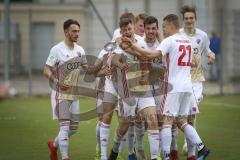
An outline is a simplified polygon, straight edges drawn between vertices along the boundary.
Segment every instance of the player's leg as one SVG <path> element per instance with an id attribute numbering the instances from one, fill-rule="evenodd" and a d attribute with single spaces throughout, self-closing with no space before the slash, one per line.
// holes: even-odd
<path id="1" fill-rule="evenodd" d="M 174 117 L 166 115 L 163 115 L 163 124 L 161 132 L 162 143 L 163 157 L 164 160 L 170 160 L 170 149 L 172 138 L 172 134 L 171 130 L 174 118 Z"/>
<path id="2" fill-rule="evenodd" d="M 114 110 L 114 109 L 116 105 L 115 103 L 103 102 L 103 112 L 102 121 L 100 125 L 100 138 L 101 154 L 101 159 L 103 160 L 107 159 L 107 146 L 109 141 L 110 131 L 110 125 L 112 117 Z"/>
<path id="3" fill-rule="evenodd" d="M 58 158 L 57 159 L 58 143 L 58 136 L 56 136 L 54 140 L 48 140 L 48 147 L 50 151 L 50 155 L 49 155 L 51 160 L 57 160 Z M 55 98 L 56 94 L 56 93 L 54 90 L 51 95 L 51 103 L 52 109 L 53 119 L 58 119 L 58 116 L 56 110 L 59 107 L 56 105 L 59 105 L 59 100 Z"/>
<path id="4" fill-rule="evenodd" d="M 118 160 L 122 160 L 123 159 L 122 156 L 122 152 L 123 154 L 125 147 L 126 149 L 127 143 L 127 132 L 122 138 L 120 143 L 118 155 Z M 120 121 L 121 115 L 120 117 L 121 113 L 120 115 L 121 109 L 121 108 L 120 106 L 124 105 L 122 104 L 122 100 L 120 98 L 118 101 L 118 105 L 115 109 L 115 111 L 117 115 L 118 119 L 118 124 Z"/>
<path id="5" fill-rule="evenodd" d="M 122 101 L 122 105 L 119 105 L 119 110 L 118 108 L 119 114 L 119 124 L 115 132 L 114 141 L 113 148 L 112 146 L 111 154 L 109 156 L 108 160 L 113 160 L 117 159 L 117 158 L 119 151 L 119 147 L 122 139 L 125 134 L 126 134 L 131 123 L 132 121 L 133 123 L 133 118 L 135 115 L 135 111 L 136 105 L 134 106 L 129 106 L 126 102 Z"/>
<path id="6" fill-rule="evenodd" d="M 175 116 L 177 116 L 180 105 L 179 102 L 179 94 L 177 93 L 169 93 L 165 95 L 164 95 L 161 106 L 163 115 L 163 124 L 161 133 L 162 143 L 163 156 L 164 160 L 170 160 L 170 148 L 172 140 L 172 127 Z"/>
<path id="7" fill-rule="evenodd" d="M 191 105 L 191 99 L 192 93 L 182 93 L 181 96 L 181 103 L 179 111 L 179 115 L 177 118 L 177 123 L 179 128 L 184 132 L 187 139 L 191 141 L 191 143 L 195 144 L 197 148 L 198 152 L 198 158 L 204 158 L 208 155 L 210 151 L 206 148 L 198 134 L 194 127 L 188 124 L 187 119 L 187 114 L 189 114 L 189 110 Z"/>
<path id="8" fill-rule="evenodd" d="M 59 115 L 59 125 L 60 127 L 58 135 L 58 144 L 62 159 L 64 160 L 69 158 L 68 155 L 69 138 L 70 128 L 70 118 L 71 120 L 70 106 L 72 105 L 73 101 L 67 100 L 61 100 L 59 104 L 58 113 L 59 111 L 58 117 Z"/>
<path id="9" fill-rule="evenodd" d="M 159 151 L 159 134 L 158 125 L 157 114 L 156 110 L 155 101 L 153 97 L 154 96 L 150 96 L 150 97 L 139 98 L 138 104 L 139 110 L 146 121 L 148 125 L 148 130 L 147 128 L 148 136 L 149 143 L 150 145 L 151 159 L 156 159 L 158 155 Z"/>
<path id="10" fill-rule="evenodd" d="M 109 141 L 110 129 L 110 125 L 112 117 L 114 110 L 117 105 L 118 99 L 117 94 L 112 81 L 108 79 L 106 79 L 105 82 L 104 94 L 103 99 L 103 108 L 102 121 L 100 127 L 100 136 L 101 154 L 101 159 L 103 160 L 107 159 L 107 146 Z"/>
<path id="11" fill-rule="evenodd" d="M 97 137 L 96 151 L 95 160 L 100 160 L 101 158 L 101 152 L 100 137 L 100 126 L 102 121 L 103 107 L 103 92 L 98 92 L 97 95 L 97 99 L 96 104 L 98 116 L 98 121 L 96 125 L 96 139 Z"/>
<path id="12" fill-rule="evenodd" d="M 178 128 L 176 123 L 174 119 L 174 121 L 172 127 L 172 135 L 171 150 L 171 154 L 170 152 L 171 156 L 171 159 L 174 160 L 179 160 L 178 151 L 177 141 L 178 139 Z"/>
<path id="13" fill-rule="evenodd" d="M 146 158 L 146 156 L 144 150 L 144 145 L 143 141 L 145 132 L 145 127 L 143 119 L 140 113 L 138 112 L 136 117 L 135 120 L 134 126 L 136 137 L 136 147 L 138 154 L 141 159 L 141 160 L 145 160 Z"/>
<path id="14" fill-rule="evenodd" d="M 163 117 L 162 108 L 163 110 L 162 101 L 164 96 L 160 95 L 156 96 L 154 96 L 154 98 L 156 106 L 157 116 L 158 122 L 159 138 L 159 151 L 157 160 L 161 160 L 162 158 L 161 159 L 162 144 L 161 132 L 163 123 Z"/>
<path id="15" fill-rule="evenodd" d="M 199 112 L 198 106 L 201 101 L 203 98 L 202 94 L 203 88 L 202 82 L 198 82 L 200 83 L 193 83 L 193 92 L 191 100 L 191 105 L 190 112 L 188 118 L 188 123 L 194 127 L 195 129 L 196 127 L 196 116 Z M 185 140 L 186 144 L 184 144 L 183 149 L 183 150 L 189 159 L 192 157 L 195 157 L 196 153 L 196 146 L 192 144 L 191 143 L 189 140 Z M 184 147 L 185 145 L 185 149 Z"/>

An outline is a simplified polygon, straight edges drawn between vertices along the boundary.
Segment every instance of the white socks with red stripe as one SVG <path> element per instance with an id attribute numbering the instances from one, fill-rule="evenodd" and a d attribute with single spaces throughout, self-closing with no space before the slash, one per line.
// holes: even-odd
<path id="1" fill-rule="evenodd" d="M 100 123 L 101 123 L 99 120 L 96 126 L 96 135 L 97 141 L 96 148 L 100 148 Z"/>
<path id="2" fill-rule="evenodd" d="M 62 158 L 63 159 L 64 159 L 68 158 L 68 154 L 69 138 L 69 134 L 70 122 L 68 121 L 64 121 L 66 122 L 61 122 L 60 125 L 60 130 L 58 136 L 58 142 L 60 151 Z"/>
<path id="3" fill-rule="evenodd" d="M 144 150 L 143 140 L 145 131 L 145 127 L 143 126 L 140 128 L 139 128 L 135 126 L 136 140 L 136 141 L 137 150 Z"/>
<path id="4" fill-rule="evenodd" d="M 134 133 L 134 125 L 130 125 L 126 134 L 127 134 L 127 142 L 129 155 L 133 153 L 134 153 L 134 142 L 135 138 Z"/>
<path id="5" fill-rule="evenodd" d="M 201 150 L 204 146 L 202 143 L 202 141 L 199 136 L 195 129 L 195 128 L 188 124 L 183 124 L 185 125 L 181 125 L 183 126 L 181 127 L 185 134 L 188 140 L 189 140 L 194 144 L 196 145 L 198 150 Z"/>
<path id="6" fill-rule="evenodd" d="M 152 159 L 156 159 L 158 155 L 159 151 L 159 130 L 147 130 L 148 134 L 148 138 L 150 146 L 151 158 Z"/>
<path id="7" fill-rule="evenodd" d="M 102 122 L 100 126 L 100 137 L 101 153 L 101 159 L 103 160 L 107 159 L 107 147 L 109 140 L 110 129 L 110 125 L 108 124 L 106 124 Z"/>
<path id="8" fill-rule="evenodd" d="M 178 128 L 172 128 L 172 136 L 171 149 L 172 150 L 178 151 L 177 141 L 178 137 Z"/>
<path id="9" fill-rule="evenodd" d="M 172 138 L 171 125 L 163 125 L 161 133 L 162 145 L 163 154 L 164 160 L 170 160 L 170 149 Z"/>

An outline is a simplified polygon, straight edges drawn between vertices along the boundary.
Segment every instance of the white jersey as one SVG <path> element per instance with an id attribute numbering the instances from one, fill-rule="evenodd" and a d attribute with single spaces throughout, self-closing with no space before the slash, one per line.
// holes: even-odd
<path id="1" fill-rule="evenodd" d="M 156 40 L 152 43 L 147 43 L 145 40 L 147 47 L 147 49 L 152 50 L 156 50 L 157 48 L 160 44 L 161 43 L 157 40 Z M 153 59 L 153 63 L 157 64 L 158 65 L 162 65 L 162 60 L 161 60 L 157 57 Z"/>
<path id="2" fill-rule="evenodd" d="M 183 28 L 181 28 L 179 32 L 184 35 L 188 37 L 190 40 L 192 44 L 193 50 L 193 52 L 196 58 L 197 62 L 197 66 L 192 68 L 191 73 L 192 77 L 192 81 L 195 82 L 200 82 L 205 81 L 205 79 L 203 73 L 202 56 L 208 56 L 211 51 L 209 47 L 210 43 L 209 39 L 206 33 L 203 31 L 197 28 L 196 29 L 196 33 L 192 36 L 188 35 L 185 33 Z"/>
<path id="3" fill-rule="evenodd" d="M 163 56 L 165 56 L 167 69 L 166 78 L 167 82 L 171 84 L 173 88 L 170 92 L 171 93 L 184 92 L 192 92 L 192 86 L 190 70 L 191 70 L 191 63 L 192 55 L 191 57 L 192 51 L 192 46 L 190 40 L 185 36 L 177 33 L 163 40 L 159 46 L 156 50 L 160 50 L 161 51 Z"/>
<path id="4" fill-rule="evenodd" d="M 122 55 L 126 56 L 126 63 L 130 64 L 130 66 L 127 72 L 126 71 L 126 76 L 127 80 L 134 79 L 139 77 L 140 78 L 142 74 L 144 74 L 142 70 L 140 68 L 140 61 L 138 57 L 138 56 L 130 54 L 126 52 L 119 47 L 117 47 L 117 48 L 114 52 L 117 54 L 124 54 Z M 137 91 L 145 91 L 149 90 L 149 86 L 144 86 L 136 85 L 137 81 L 130 83 L 129 82 L 130 90 L 134 92 Z M 147 48 L 146 42 L 145 42 L 143 38 L 138 39 L 138 37 L 134 35 L 135 40 L 136 40 L 138 45 L 143 48 Z"/>
<path id="5" fill-rule="evenodd" d="M 63 79 L 61 76 L 62 71 L 66 69 L 67 68 L 60 68 L 64 66 L 68 67 L 69 65 L 74 66 L 70 64 L 66 64 L 64 63 L 76 57 L 81 57 L 81 60 L 80 65 L 86 64 L 87 63 L 84 49 L 80 46 L 76 44 L 74 44 L 74 48 L 73 49 L 69 49 L 69 47 L 65 44 L 64 40 L 53 47 L 50 51 L 49 57 L 48 58 L 46 62 L 46 64 L 52 67 L 56 70 L 56 77 L 58 80 L 62 80 L 64 84 L 71 86 L 75 86 L 72 88 L 74 88 L 78 85 L 78 81 L 80 77 L 80 74 L 79 69 L 74 69 L 72 68 L 68 75 Z M 52 95 L 55 94 L 55 98 L 58 99 L 76 100 L 80 97 L 78 95 L 74 94 L 64 94 L 60 92 L 58 87 L 55 92 L 55 90 L 52 90 Z"/>

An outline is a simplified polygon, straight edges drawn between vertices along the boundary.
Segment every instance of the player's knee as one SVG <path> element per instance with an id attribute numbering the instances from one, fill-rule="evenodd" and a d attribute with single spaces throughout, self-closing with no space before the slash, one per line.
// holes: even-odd
<path id="1" fill-rule="evenodd" d="M 174 117 L 165 115 L 163 115 L 163 125 L 171 125 L 172 126 L 173 125 Z"/>
<path id="2" fill-rule="evenodd" d="M 192 125 L 193 127 L 195 123 L 195 119 L 196 115 L 189 115 L 187 119 L 188 120 L 188 124 Z"/>
<path id="3" fill-rule="evenodd" d="M 187 117 L 183 116 L 180 116 L 176 118 L 176 121 L 178 128 L 182 129 L 185 124 L 187 124 Z"/>

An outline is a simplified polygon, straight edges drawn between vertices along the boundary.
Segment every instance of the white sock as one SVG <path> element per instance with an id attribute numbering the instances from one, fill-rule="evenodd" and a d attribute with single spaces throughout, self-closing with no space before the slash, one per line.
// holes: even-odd
<path id="1" fill-rule="evenodd" d="M 126 148 L 127 142 L 127 134 L 125 134 L 122 138 L 119 148 L 119 153 L 118 151 L 119 154 L 123 153 L 125 146 Z"/>
<path id="2" fill-rule="evenodd" d="M 122 135 L 119 134 L 117 130 L 115 132 L 114 140 L 113 149 L 112 147 L 113 152 L 118 153 L 119 151 L 119 147 L 122 139 Z"/>
<path id="3" fill-rule="evenodd" d="M 144 126 L 143 126 L 140 128 L 139 128 L 135 126 L 136 140 L 137 151 L 138 150 L 144 150 L 144 146 L 143 141 L 145 130 Z"/>
<path id="4" fill-rule="evenodd" d="M 163 152 L 164 160 L 166 159 L 166 160 L 170 159 L 170 147 L 172 139 L 171 125 L 163 125 L 161 133 L 162 143 L 162 148 Z"/>
<path id="5" fill-rule="evenodd" d="M 99 120 L 96 126 L 96 135 L 97 141 L 96 148 L 99 148 L 100 146 L 100 123 L 101 123 Z"/>
<path id="6" fill-rule="evenodd" d="M 101 153 L 101 159 L 107 159 L 107 147 L 109 139 L 110 129 L 110 125 L 108 124 L 106 124 L 102 122 L 100 128 L 100 137 Z"/>
<path id="7" fill-rule="evenodd" d="M 76 122 L 71 121 L 70 124 L 70 126 L 69 137 L 73 135 L 77 132 L 79 122 L 76 121 Z"/>
<path id="8" fill-rule="evenodd" d="M 60 125 L 60 130 L 58 135 L 58 139 L 59 147 L 62 158 L 63 159 L 68 158 L 68 154 L 69 138 L 69 134 L 68 136 L 69 132 L 70 122 L 68 121 L 64 121 L 66 122 L 61 122 Z"/>
<path id="9" fill-rule="evenodd" d="M 178 151 L 177 141 L 178 137 L 178 128 L 173 128 L 172 131 L 172 136 L 171 149 L 172 150 Z"/>
<path id="10" fill-rule="evenodd" d="M 186 123 L 187 124 L 182 125 L 182 127 L 181 127 L 183 130 L 188 140 L 189 139 L 193 144 L 197 145 L 197 149 L 200 150 L 204 147 L 204 146 L 201 139 L 200 138 L 194 127 L 193 127 L 190 125 Z"/>
<path id="11" fill-rule="evenodd" d="M 161 153 L 162 147 L 162 139 L 161 135 L 162 137 L 161 133 L 162 129 L 159 129 L 159 151 L 158 155 L 162 154 Z"/>
<path id="12" fill-rule="evenodd" d="M 147 130 L 148 134 L 148 138 L 150 146 L 151 158 L 152 159 L 153 159 L 157 158 L 159 151 L 159 130 Z"/>
<path id="13" fill-rule="evenodd" d="M 127 139 L 128 149 L 129 155 L 133 153 L 134 153 L 134 138 L 135 140 L 134 131 L 134 125 L 130 125 L 126 134 L 127 134 Z"/>
<path id="14" fill-rule="evenodd" d="M 195 146 L 192 142 L 191 144 L 191 141 L 187 139 L 186 141 L 188 150 L 187 155 L 187 157 L 195 156 L 196 154 L 196 144 Z"/>

